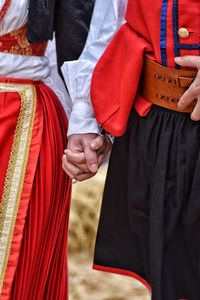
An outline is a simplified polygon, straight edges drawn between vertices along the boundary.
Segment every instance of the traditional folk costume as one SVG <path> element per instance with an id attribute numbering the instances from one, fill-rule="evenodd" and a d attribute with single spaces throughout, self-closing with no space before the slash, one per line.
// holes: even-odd
<path id="1" fill-rule="evenodd" d="M 69 206 L 71 183 L 62 170 L 62 156 L 66 143 L 67 122 L 65 113 L 57 97 L 52 90 L 42 82 L 50 73 L 50 68 L 48 60 L 44 55 L 48 39 L 52 37 L 54 27 L 50 26 L 53 22 L 51 16 L 55 14 L 50 4 L 46 7 L 48 1 L 33 1 L 29 4 L 29 0 L 0 0 L 0 154 L 0 284 L 0 299 L 27 300 L 46 300 L 67 300 L 67 237 Z M 87 6 L 86 23 L 82 13 L 82 31 L 76 51 L 68 51 L 67 40 L 67 21 L 62 19 L 66 6 L 62 6 L 62 15 L 58 22 L 57 17 L 56 29 L 60 28 L 60 22 L 66 25 L 62 31 L 56 31 L 59 48 L 63 44 L 63 48 L 59 50 L 59 56 L 60 64 L 64 57 L 64 48 L 66 52 L 66 60 L 71 56 L 77 58 L 84 42 L 86 35 L 92 6 Z M 62 1 L 57 1 L 57 11 L 61 11 Z M 65 30 L 65 43 L 62 41 L 64 34 Z M 44 18 L 38 19 L 43 14 Z"/>
<path id="2" fill-rule="evenodd" d="M 200 241 L 199 237 L 200 227 L 200 122 L 195 122 L 190 119 L 191 106 L 186 112 L 177 112 L 177 102 L 196 76 L 196 70 L 178 70 L 173 57 L 187 55 L 199 55 L 200 47 L 200 0 L 159 0 L 155 1 L 143 0 L 129 0 L 125 20 L 123 22 L 122 13 L 126 4 L 123 0 L 105 1 L 106 10 L 101 0 L 97 0 L 92 23 L 94 27 L 96 23 L 96 35 L 89 35 L 91 42 L 84 51 L 82 55 L 89 57 L 91 47 L 96 54 L 96 59 L 103 52 L 102 33 L 106 33 L 108 38 L 104 40 L 104 48 L 115 30 L 120 27 L 95 68 L 92 81 L 91 96 L 97 119 L 104 128 L 115 136 L 122 136 L 116 138 L 111 156 L 104 196 L 96 245 L 94 265 L 95 269 L 133 276 L 141 281 L 152 293 L 152 300 L 200 299 Z M 91 70 L 95 65 L 94 55 L 92 62 Z"/>

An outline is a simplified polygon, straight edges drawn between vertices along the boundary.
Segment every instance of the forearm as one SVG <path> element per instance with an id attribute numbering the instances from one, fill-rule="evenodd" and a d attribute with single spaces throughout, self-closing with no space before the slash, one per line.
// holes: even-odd
<path id="1" fill-rule="evenodd" d="M 123 23 L 126 6 L 126 1 L 112 0 L 96 0 L 93 17 L 91 23 L 90 29 L 87 41 L 83 51 L 79 59 L 75 61 L 66 61 L 62 67 L 62 71 L 72 102 L 73 107 L 70 122 L 69 135 L 81 132 L 87 130 L 85 126 L 88 126 L 88 130 L 92 132 L 99 133 L 98 127 L 91 107 L 90 94 L 90 87 L 92 74 L 98 60 L 104 51 L 116 31 L 120 26 Z M 124 4 L 121 6 L 121 1 Z"/>

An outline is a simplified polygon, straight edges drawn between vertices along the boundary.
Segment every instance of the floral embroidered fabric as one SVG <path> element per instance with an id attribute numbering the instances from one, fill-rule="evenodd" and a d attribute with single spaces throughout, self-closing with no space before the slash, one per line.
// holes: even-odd
<path id="1" fill-rule="evenodd" d="M 47 44 L 47 42 L 45 42 L 34 44 L 30 44 L 27 37 L 27 27 L 26 25 L 21 28 L 13 31 L 9 33 L 2 36 L 1 35 L 0 42 L 0 52 L 4 52 L 8 53 L 21 55 L 38 56 L 43 56 L 45 52 Z"/>

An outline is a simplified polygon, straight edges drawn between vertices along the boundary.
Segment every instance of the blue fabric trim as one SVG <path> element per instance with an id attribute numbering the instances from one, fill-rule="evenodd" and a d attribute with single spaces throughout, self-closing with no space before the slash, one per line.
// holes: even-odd
<path id="1" fill-rule="evenodd" d="M 178 6 L 178 0 L 174 0 L 173 3 L 173 27 L 174 43 L 174 48 L 175 56 L 180 56 L 179 47 L 179 37 L 178 33 L 179 23 Z"/>
<path id="2" fill-rule="evenodd" d="M 173 3 L 173 27 L 174 43 L 174 53 L 175 57 L 176 57 L 180 56 L 179 45 L 179 37 L 178 33 L 179 23 L 178 4 L 178 0 L 174 0 Z M 176 68 L 180 68 L 180 66 L 176 65 Z"/>
<path id="3" fill-rule="evenodd" d="M 188 50 L 196 50 L 200 49 L 200 44 L 179 44 L 179 49 Z"/>
<path id="4" fill-rule="evenodd" d="M 178 34 L 179 24 L 178 6 L 178 0 L 174 0 L 173 3 L 173 25 L 174 43 L 174 47 L 175 57 L 180 56 L 180 50 L 196 50 L 200 49 L 200 44 L 180 44 L 180 39 Z M 179 68 L 178 65 L 177 68 Z"/>
<path id="5" fill-rule="evenodd" d="M 167 66 L 167 61 L 166 44 L 167 26 L 167 12 L 168 0 L 163 0 L 162 8 L 161 19 L 161 25 L 160 38 L 160 42 L 161 54 L 162 64 L 165 66 Z"/>

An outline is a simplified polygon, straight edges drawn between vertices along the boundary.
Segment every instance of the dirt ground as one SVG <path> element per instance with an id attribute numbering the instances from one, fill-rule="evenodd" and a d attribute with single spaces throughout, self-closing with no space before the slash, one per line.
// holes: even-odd
<path id="1" fill-rule="evenodd" d="M 106 167 L 103 167 L 100 171 L 98 175 L 84 183 L 77 183 L 73 185 L 73 195 L 72 199 L 70 220 L 69 237 L 69 300 L 150 300 L 149 294 L 143 285 L 129 277 L 105 273 L 92 270 L 93 252 L 101 202 L 102 195 L 106 171 Z"/>

